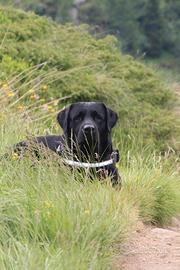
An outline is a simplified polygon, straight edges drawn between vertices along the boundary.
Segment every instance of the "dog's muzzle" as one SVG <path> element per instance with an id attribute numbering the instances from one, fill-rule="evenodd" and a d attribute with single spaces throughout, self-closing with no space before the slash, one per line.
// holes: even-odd
<path id="1" fill-rule="evenodd" d="M 79 141 L 84 141 L 90 145 L 91 145 L 91 144 L 96 142 L 98 137 L 98 133 L 97 129 L 95 125 L 91 123 L 87 123 L 82 126 L 81 127 L 79 131 L 78 136 Z"/>
<path id="2" fill-rule="evenodd" d="M 83 128 L 83 132 L 86 134 L 90 134 L 95 132 L 95 126 L 91 124 L 85 124 Z"/>

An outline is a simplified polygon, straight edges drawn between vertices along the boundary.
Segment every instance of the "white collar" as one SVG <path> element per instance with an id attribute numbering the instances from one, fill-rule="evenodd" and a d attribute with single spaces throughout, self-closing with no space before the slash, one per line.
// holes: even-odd
<path id="1" fill-rule="evenodd" d="M 101 162 L 90 163 L 86 162 L 81 162 L 67 159 L 63 159 L 63 161 L 67 164 L 71 166 L 85 168 L 97 168 L 106 166 L 111 165 L 115 163 L 114 160 L 115 159 L 111 159 Z"/>
<path id="2" fill-rule="evenodd" d="M 64 158 L 63 161 L 67 164 L 71 166 L 85 168 L 97 168 L 106 166 L 114 164 L 118 162 L 119 160 L 119 154 L 118 150 L 114 150 L 111 154 L 111 158 L 108 160 L 104 160 L 106 161 L 92 163 L 88 162 L 84 162 L 76 161 Z M 63 148 L 61 144 L 57 147 L 57 153 L 63 153 Z"/>

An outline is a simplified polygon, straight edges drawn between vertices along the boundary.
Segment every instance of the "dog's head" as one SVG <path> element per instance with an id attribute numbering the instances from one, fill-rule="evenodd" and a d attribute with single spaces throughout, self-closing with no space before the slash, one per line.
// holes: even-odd
<path id="1" fill-rule="evenodd" d="M 70 140 L 71 138 L 80 148 L 84 147 L 89 148 L 96 145 L 101 145 L 108 137 L 110 133 L 112 128 L 113 128 L 117 121 L 117 114 L 110 109 L 106 107 L 105 103 L 97 102 L 79 102 L 71 105 L 63 110 L 58 114 L 57 119 L 60 125 L 64 131 L 65 136 Z"/>

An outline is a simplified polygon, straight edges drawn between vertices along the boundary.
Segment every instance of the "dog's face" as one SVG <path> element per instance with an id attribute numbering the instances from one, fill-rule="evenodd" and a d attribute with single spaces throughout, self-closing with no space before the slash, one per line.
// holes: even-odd
<path id="1" fill-rule="evenodd" d="M 74 142 L 80 146 L 85 146 L 86 148 L 90 148 L 94 146 L 99 145 L 105 140 L 113 127 L 116 123 L 117 119 L 117 114 L 110 109 L 105 106 L 104 103 L 98 102 L 79 102 L 71 105 L 63 110 L 58 114 L 57 119 L 60 125 L 63 129 L 65 134 L 68 139 L 72 138 Z"/>

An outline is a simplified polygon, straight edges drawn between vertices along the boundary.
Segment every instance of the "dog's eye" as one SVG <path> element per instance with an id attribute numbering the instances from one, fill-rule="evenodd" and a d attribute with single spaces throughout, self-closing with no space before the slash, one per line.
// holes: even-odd
<path id="1" fill-rule="evenodd" d="M 102 121 L 104 119 L 101 117 L 102 116 L 96 113 L 95 116 L 95 120 L 100 121 Z"/>
<path id="2" fill-rule="evenodd" d="M 73 120 L 76 122 L 82 121 L 83 117 L 83 115 L 81 114 L 77 114 L 79 115 L 75 116 Z"/>

